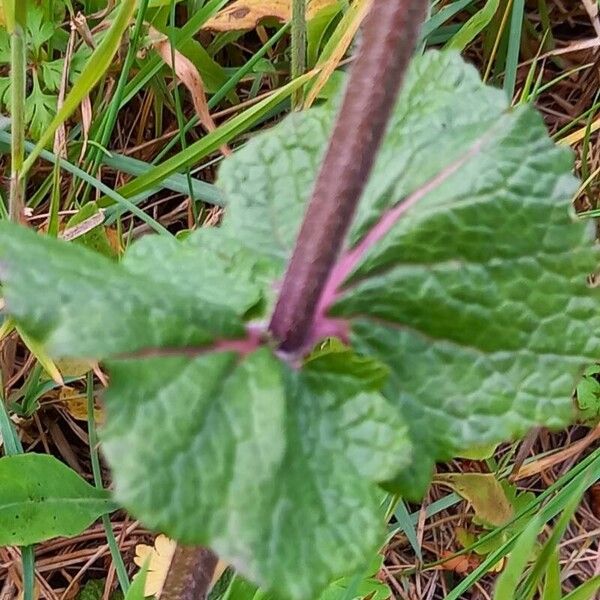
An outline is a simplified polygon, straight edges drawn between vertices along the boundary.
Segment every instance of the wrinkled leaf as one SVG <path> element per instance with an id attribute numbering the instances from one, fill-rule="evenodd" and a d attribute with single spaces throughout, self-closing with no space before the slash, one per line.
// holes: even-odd
<path id="1" fill-rule="evenodd" d="M 146 348 L 179 348 L 187 346 L 203 346 L 217 338 L 242 337 L 244 328 L 235 315 L 251 309 L 261 297 L 258 289 L 226 262 L 221 263 L 209 252 L 204 259 L 192 240 L 185 242 L 159 237 L 147 238 L 134 245 L 121 265 L 85 248 L 80 248 L 62 241 L 46 238 L 24 229 L 14 229 L 4 222 L 0 227 L 0 261 L 4 274 L 6 303 L 15 321 L 27 335 L 43 344 L 50 354 L 61 357 L 103 358 L 108 355 L 127 353 Z M 33 287 L 39 289 L 37 294 L 31 294 Z M 5 234 L 11 228 L 12 235 Z"/>
<path id="2" fill-rule="evenodd" d="M 325 364 L 337 362 L 327 355 L 317 359 L 301 374 L 279 364 L 268 350 L 261 350 L 240 362 L 231 354 L 122 361 L 110 363 L 111 386 L 106 397 L 109 419 L 103 435 L 105 452 L 112 464 L 118 499 L 150 526 L 186 544 L 210 545 L 222 558 L 261 585 L 290 598 L 311 598 L 330 581 L 361 565 L 365 555 L 374 552 L 383 539 L 379 494 L 372 483 L 386 478 L 408 459 L 403 426 L 382 396 L 372 392 L 371 377 L 359 375 L 346 381 L 342 392 L 328 383 Z"/>
<path id="3" fill-rule="evenodd" d="M 29 453 L 0 458 L 0 546 L 13 545 L 28 545 L 39 542 L 58 536 L 74 536 L 79 534 L 98 518 L 114 509 L 107 491 L 98 489 L 88 484 L 74 471 L 51 456 Z"/>
<path id="4" fill-rule="evenodd" d="M 416 497 L 427 486 L 435 460 L 518 436 L 534 425 L 561 426 L 572 417 L 571 393 L 576 372 L 599 355 L 597 301 L 585 283 L 596 262 L 588 225 L 572 222 L 569 208 L 571 156 L 551 145 L 542 123 L 531 107 L 509 108 L 502 92 L 483 86 L 477 74 L 455 54 L 430 53 L 415 60 L 347 243 L 354 247 L 384 212 L 408 198 L 400 222 L 360 260 L 345 282 L 330 315 L 350 321 L 352 350 L 326 343 L 297 371 L 266 348 L 246 356 L 201 353 L 203 346 L 221 338 L 241 336 L 244 318 L 267 318 L 323 154 L 336 107 L 332 104 L 293 116 L 253 140 L 223 165 L 219 179 L 229 207 L 221 229 L 197 232 L 184 241 L 147 237 L 133 246 L 119 265 L 81 247 L 44 239 L 10 225 L 0 224 L 0 260 L 9 315 L 52 353 L 110 357 L 105 450 L 113 469 L 117 496 L 136 517 L 184 543 L 208 545 L 264 589 L 293 599 L 312 600 L 330 581 L 361 568 L 381 543 L 381 482 Z M 128 193 L 159 178 L 175 164 L 166 164 L 129 186 Z M 122 353 L 160 348 L 169 355 L 122 359 Z M 209 134 L 213 150 L 225 139 Z"/>
<path id="5" fill-rule="evenodd" d="M 413 63 L 348 242 L 355 245 L 385 210 L 410 198 L 411 205 L 388 234 L 366 256 L 351 277 L 332 314 L 353 322 L 353 345 L 362 353 L 377 357 L 392 369 L 385 393 L 408 420 L 412 440 L 419 449 L 419 464 L 395 480 L 395 486 L 414 498 L 425 489 L 435 460 L 444 460 L 471 448 L 492 444 L 524 434 L 534 425 L 561 427 L 572 419 L 574 413 L 570 397 L 577 372 L 598 355 L 600 322 L 595 291 L 588 289 L 585 276 L 597 266 L 589 224 L 573 221 L 568 201 L 574 185 L 571 154 L 551 144 L 540 117 L 528 105 L 511 110 L 503 93 L 482 85 L 478 73 L 453 53 L 428 53 Z M 219 180 L 230 208 L 224 228 L 232 238 L 279 264 L 283 273 L 323 154 L 334 111 L 328 106 L 289 117 L 284 123 L 252 141 L 222 166 Z"/>

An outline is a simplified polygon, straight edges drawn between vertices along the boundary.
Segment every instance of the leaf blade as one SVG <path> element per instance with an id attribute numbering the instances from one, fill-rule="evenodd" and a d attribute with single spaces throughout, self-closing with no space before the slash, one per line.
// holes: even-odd
<path id="1" fill-rule="evenodd" d="M 115 508 L 108 492 L 94 488 L 82 479 L 75 472 L 59 461 L 50 456 L 29 453 L 0 458 L 0 545 L 28 545 L 59 536 L 71 537 L 78 534 L 99 517 Z"/>

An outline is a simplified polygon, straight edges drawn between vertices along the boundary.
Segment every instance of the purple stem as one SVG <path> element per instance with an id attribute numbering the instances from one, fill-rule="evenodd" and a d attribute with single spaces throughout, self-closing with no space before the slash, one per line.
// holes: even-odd
<path id="1" fill-rule="evenodd" d="M 269 328 L 283 351 L 296 352 L 303 348 L 312 330 L 319 302 L 352 220 L 359 200 L 372 169 L 377 152 L 417 40 L 420 25 L 426 13 L 427 2 L 423 0 L 373 0 L 371 9 L 365 20 L 361 49 L 353 66 L 347 90 L 283 284 Z"/>
<path id="2" fill-rule="evenodd" d="M 316 323 L 320 323 L 335 320 L 327 316 L 328 311 L 339 298 L 344 283 L 364 258 L 368 252 L 372 248 L 387 235 L 405 213 L 424 197 L 439 186 L 462 167 L 467 161 L 479 152 L 487 139 L 487 136 L 482 136 L 466 153 L 440 171 L 437 175 L 406 198 L 385 212 L 361 240 L 358 244 L 343 254 L 331 271 L 318 304 Z"/>

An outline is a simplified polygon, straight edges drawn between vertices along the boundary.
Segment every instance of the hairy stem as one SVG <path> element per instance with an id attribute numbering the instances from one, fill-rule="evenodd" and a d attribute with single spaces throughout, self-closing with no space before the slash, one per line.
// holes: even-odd
<path id="1" fill-rule="evenodd" d="M 359 200 L 372 168 L 376 155 L 418 37 L 420 25 L 426 13 L 427 3 L 423 0 L 374 0 L 364 25 L 362 45 L 352 70 L 348 87 L 285 278 L 269 328 L 284 351 L 295 352 L 301 349 L 312 328 L 318 304 L 332 268 L 339 254 Z"/>
<path id="2" fill-rule="evenodd" d="M 218 560 L 217 556 L 208 549 L 201 547 L 189 547 L 177 545 L 160 598 L 160 600 L 203 600 L 207 597 Z"/>
<path id="3" fill-rule="evenodd" d="M 306 18 L 306 0 L 293 0 L 292 9 L 292 28 L 291 37 L 292 41 L 291 50 L 291 75 L 293 79 L 301 76 L 304 72 L 306 68 L 306 37 L 307 33 Z M 302 89 L 298 89 L 292 96 L 292 105 L 295 110 L 301 106 L 303 99 Z"/>
<path id="4" fill-rule="evenodd" d="M 11 170 L 9 204 L 9 216 L 12 221 L 23 221 L 24 217 L 23 211 L 24 207 L 25 184 L 21 174 L 24 158 L 25 126 L 26 69 L 26 3 L 18 0 L 13 4 L 14 14 L 11 33 L 11 152 Z"/>

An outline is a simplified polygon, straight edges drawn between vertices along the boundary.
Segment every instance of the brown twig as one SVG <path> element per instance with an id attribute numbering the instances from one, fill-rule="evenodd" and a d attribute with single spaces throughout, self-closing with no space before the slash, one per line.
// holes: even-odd
<path id="1" fill-rule="evenodd" d="M 422 0 L 375 0 L 364 24 L 362 46 L 352 70 L 348 87 L 312 197 L 287 271 L 269 328 L 284 351 L 295 352 L 300 350 L 313 324 L 317 307 L 329 274 L 339 254 L 359 200 L 370 173 L 387 124 L 416 43 L 420 25 L 424 17 L 427 3 Z"/>

